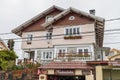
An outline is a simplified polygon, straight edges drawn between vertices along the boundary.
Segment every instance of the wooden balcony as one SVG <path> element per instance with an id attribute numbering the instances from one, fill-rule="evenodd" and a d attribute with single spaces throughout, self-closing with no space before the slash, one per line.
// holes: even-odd
<path id="1" fill-rule="evenodd" d="M 92 57 L 93 59 L 92 55 L 89 55 L 92 53 L 58 53 L 58 57 L 55 59 L 53 60 L 56 61 L 92 61 L 93 60 Z"/>
<path id="2" fill-rule="evenodd" d="M 64 38 L 65 40 L 70 39 L 81 39 L 83 37 L 79 35 L 80 36 L 65 36 Z"/>

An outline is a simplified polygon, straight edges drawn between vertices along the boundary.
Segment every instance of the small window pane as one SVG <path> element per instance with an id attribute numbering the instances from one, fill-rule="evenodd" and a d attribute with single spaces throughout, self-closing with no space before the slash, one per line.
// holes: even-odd
<path id="1" fill-rule="evenodd" d="M 70 35 L 72 35 L 72 28 L 70 28 Z"/>
<path id="2" fill-rule="evenodd" d="M 59 53 L 62 53 L 62 50 L 60 48 Z"/>
<path id="3" fill-rule="evenodd" d="M 69 35 L 68 30 L 67 28 L 66 31 L 66 35 Z"/>
<path id="4" fill-rule="evenodd" d="M 55 16 L 47 16 L 46 18 L 46 22 L 52 21 L 54 17 Z"/>
<path id="5" fill-rule="evenodd" d="M 88 49 L 84 49 L 84 53 L 88 53 Z"/>
<path id="6" fill-rule="evenodd" d="M 53 33 L 50 32 L 46 33 L 46 39 L 52 39 L 52 34 Z"/>
<path id="7" fill-rule="evenodd" d="M 73 28 L 73 34 L 76 34 L 76 28 Z"/>
<path id="8" fill-rule="evenodd" d="M 50 31 L 49 35 L 49 39 L 52 39 L 52 33 Z"/>
<path id="9" fill-rule="evenodd" d="M 28 34 L 28 39 L 26 40 L 31 41 L 32 41 L 33 35 L 32 34 Z"/>
<path id="10" fill-rule="evenodd" d="M 77 30 L 77 34 L 80 34 L 80 31 L 78 27 Z"/>
<path id="11" fill-rule="evenodd" d="M 82 49 L 79 49 L 78 52 L 80 54 L 82 54 L 83 50 L 82 52 Z"/>

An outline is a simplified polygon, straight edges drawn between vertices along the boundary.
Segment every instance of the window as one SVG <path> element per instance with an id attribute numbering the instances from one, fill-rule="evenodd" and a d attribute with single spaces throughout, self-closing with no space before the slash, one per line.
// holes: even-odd
<path id="1" fill-rule="evenodd" d="M 74 16 L 70 16 L 69 19 L 70 20 L 75 20 L 75 17 Z"/>
<path id="2" fill-rule="evenodd" d="M 52 39 L 52 32 L 48 32 L 46 35 L 46 39 Z"/>
<path id="3" fill-rule="evenodd" d="M 58 56 L 60 57 L 64 57 L 66 52 L 66 49 L 65 48 L 62 48 L 58 49 Z"/>
<path id="4" fill-rule="evenodd" d="M 73 28 L 73 34 L 76 34 L 76 28 Z"/>
<path id="5" fill-rule="evenodd" d="M 65 53 L 67 51 L 64 49 L 59 49 L 58 53 Z"/>
<path id="6" fill-rule="evenodd" d="M 78 49 L 78 53 L 81 54 L 83 53 L 83 50 L 82 49 Z"/>
<path id="7" fill-rule="evenodd" d="M 45 60 L 49 59 L 53 59 L 53 55 L 52 51 L 46 51 L 42 52 L 42 54 L 41 59 L 47 59 Z"/>
<path id="8" fill-rule="evenodd" d="M 77 50 L 78 54 L 88 54 L 89 52 L 90 51 L 86 48 L 78 48 Z"/>
<path id="9" fill-rule="evenodd" d="M 88 49 L 84 49 L 84 53 L 88 53 Z"/>
<path id="10" fill-rule="evenodd" d="M 77 34 L 80 34 L 80 30 L 81 29 L 77 28 Z"/>
<path id="11" fill-rule="evenodd" d="M 70 34 L 69 33 L 67 28 L 66 31 L 66 35 Z"/>
<path id="12" fill-rule="evenodd" d="M 32 34 L 28 34 L 27 41 L 32 41 L 33 35 Z"/>
<path id="13" fill-rule="evenodd" d="M 46 22 L 52 21 L 54 17 L 55 16 L 47 16 L 46 18 Z"/>
<path id="14" fill-rule="evenodd" d="M 76 35 L 80 34 L 80 28 L 79 27 L 75 28 L 76 27 L 72 28 L 66 28 L 65 32 L 66 30 L 66 35 Z"/>

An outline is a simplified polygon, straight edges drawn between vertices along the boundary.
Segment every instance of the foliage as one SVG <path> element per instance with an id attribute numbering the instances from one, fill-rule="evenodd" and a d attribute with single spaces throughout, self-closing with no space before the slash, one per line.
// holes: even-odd
<path id="1" fill-rule="evenodd" d="M 10 67 L 9 66 L 9 70 L 18 70 L 31 69 L 36 69 L 41 65 L 38 63 L 27 62 L 23 62 L 21 63 L 17 64 L 19 65 L 14 65 Z"/>
<path id="2" fill-rule="evenodd" d="M 3 51 L 0 51 L 0 68 L 3 70 L 7 70 L 8 67 L 10 67 L 14 65 L 14 62 L 17 57 L 14 51 L 5 50 L 1 50 Z"/>
<path id="3" fill-rule="evenodd" d="M 7 43 L 9 49 L 12 50 L 14 49 L 14 40 L 13 39 L 9 39 Z"/>

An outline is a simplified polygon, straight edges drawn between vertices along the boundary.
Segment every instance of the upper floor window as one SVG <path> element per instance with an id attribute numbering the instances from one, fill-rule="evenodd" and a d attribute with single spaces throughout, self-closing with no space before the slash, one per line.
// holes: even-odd
<path id="1" fill-rule="evenodd" d="M 27 41 L 32 41 L 33 37 L 33 35 L 32 34 L 28 34 Z"/>
<path id="2" fill-rule="evenodd" d="M 78 27 L 72 27 L 74 28 L 70 27 L 72 28 L 67 28 L 65 29 L 66 35 L 75 35 L 80 34 L 80 28 Z"/>
<path id="3" fill-rule="evenodd" d="M 69 20 L 75 20 L 75 16 L 71 16 L 70 15 Z"/>
<path id="4" fill-rule="evenodd" d="M 51 51 L 46 51 L 42 52 L 41 60 L 42 59 L 47 59 L 45 60 L 52 59 L 53 59 L 53 52 Z"/>
<path id="5" fill-rule="evenodd" d="M 52 32 L 47 32 L 46 35 L 46 39 L 52 39 Z"/>
<path id="6" fill-rule="evenodd" d="M 46 22 L 52 21 L 54 17 L 55 16 L 47 16 L 46 18 Z"/>
<path id="7" fill-rule="evenodd" d="M 64 57 L 66 53 L 66 48 L 60 48 L 56 51 L 58 52 L 58 57 Z"/>
<path id="8" fill-rule="evenodd" d="M 79 53 L 77 54 L 84 54 L 82 53 L 87 54 L 89 53 L 89 50 L 86 48 L 78 48 L 77 52 Z"/>

